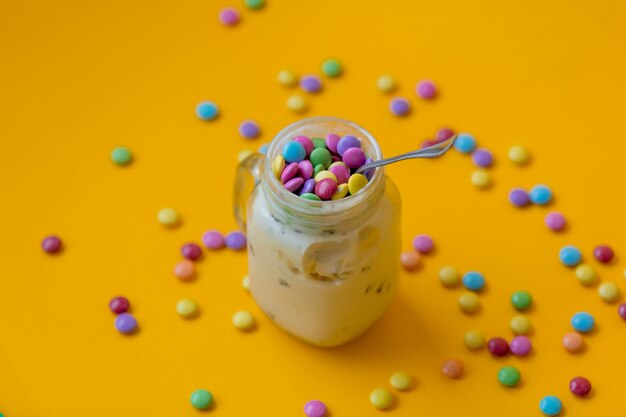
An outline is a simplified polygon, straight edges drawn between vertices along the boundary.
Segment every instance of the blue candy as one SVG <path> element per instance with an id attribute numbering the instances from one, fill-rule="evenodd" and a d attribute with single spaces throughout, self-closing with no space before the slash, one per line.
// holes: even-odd
<path id="1" fill-rule="evenodd" d="M 546 396 L 541 399 L 539 407 L 542 413 L 548 416 L 555 416 L 559 414 L 562 410 L 562 405 L 561 401 L 558 397 L 554 396 Z"/>
<path id="2" fill-rule="evenodd" d="M 532 203 L 539 205 L 546 205 L 551 201 L 552 197 L 552 192 L 547 186 L 543 185 L 538 185 L 533 187 L 529 193 L 529 197 Z"/>
<path id="3" fill-rule="evenodd" d="M 289 141 L 283 146 L 282 155 L 287 163 L 298 162 L 302 161 L 306 156 L 306 151 L 303 145 L 298 142 L 293 141 Z"/>
<path id="4" fill-rule="evenodd" d="M 467 133 L 460 133 L 455 141 L 454 146 L 458 151 L 464 154 L 471 153 L 475 149 L 476 145 L 476 140 L 471 134 Z"/>
<path id="5" fill-rule="evenodd" d="M 562 263 L 567 266 L 574 266 L 578 265 L 581 261 L 582 257 L 580 250 L 575 247 L 570 245 L 571 246 L 566 246 L 561 249 L 559 253 L 559 257 Z"/>
<path id="6" fill-rule="evenodd" d="M 574 329 L 579 332 L 586 333 L 592 330 L 594 326 L 595 321 L 592 315 L 588 313 L 584 312 L 578 312 L 573 315 L 571 319 L 571 324 Z"/>
<path id="7" fill-rule="evenodd" d="M 196 108 L 196 113 L 197 117 L 203 120 L 211 120 L 216 118 L 219 114 L 219 110 L 216 104 L 210 101 L 206 101 L 198 104 Z"/>
<path id="8" fill-rule="evenodd" d="M 258 152 L 264 155 L 266 155 L 268 151 L 269 147 L 269 145 L 270 144 L 267 143 L 263 144 L 259 147 Z"/>
<path id="9" fill-rule="evenodd" d="M 478 272 L 472 271 L 465 274 L 462 279 L 463 285 L 468 289 L 474 291 L 480 291 L 484 287 L 485 283 L 485 279 L 483 275 Z"/>

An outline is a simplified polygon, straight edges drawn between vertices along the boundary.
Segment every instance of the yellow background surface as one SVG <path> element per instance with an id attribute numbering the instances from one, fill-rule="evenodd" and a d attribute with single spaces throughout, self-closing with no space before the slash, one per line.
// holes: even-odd
<path id="1" fill-rule="evenodd" d="M 626 3 L 618 1 L 316 1 L 270 0 L 262 12 L 245 11 L 240 1 L 38 1 L 4 1 L 0 6 L 0 265 L 0 411 L 7 416 L 197 416 L 188 399 L 195 388 L 212 390 L 216 404 L 207 416 L 299 416 L 306 400 L 323 399 L 334 417 L 381 415 L 367 401 L 372 388 L 388 387 L 391 373 L 405 369 L 417 378 L 416 388 L 396 395 L 395 416 L 534 416 L 542 395 L 560 396 L 567 416 L 623 415 L 626 325 L 597 294 L 597 287 L 584 288 L 558 260 L 559 247 L 575 243 L 603 280 L 617 283 L 624 293 L 626 260 L 624 102 L 626 94 Z M 276 84 L 277 71 L 289 67 L 299 74 L 318 73 L 321 61 L 336 56 L 345 64 L 343 77 L 325 81 L 324 92 L 310 98 L 310 115 L 332 115 L 356 121 L 375 134 L 387 156 L 416 148 L 444 125 L 472 133 L 496 155 L 493 189 L 479 192 L 468 181 L 473 168 L 469 157 L 453 152 L 439 161 L 409 161 L 387 169 L 403 195 L 403 245 L 407 250 L 415 233 L 431 233 L 438 247 L 416 274 L 403 273 L 399 295 L 388 312 L 365 336 L 341 348 L 319 349 L 290 338 L 264 317 L 240 283 L 247 270 L 245 253 L 209 252 L 198 265 L 199 279 L 185 285 L 171 275 L 183 242 L 198 241 L 205 229 L 233 230 L 231 191 L 238 151 L 269 141 L 278 130 L 301 117 L 286 110 L 285 101 L 293 91 Z M 534 353 L 529 358 L 493 358 L 487 351 L 467 352 L 462 340 L 468 328 L 511 339 L 508 323 L 515 313 L 508 300 L 512 290 L 527 288 L 537 300 L 532 312 Z M 456 306 L 461 289 L 445 289 L 438 283 L 437 272 L 445 264 L 482 271 L 488 280 L 480 313 L 466 317 Z M 560 344 L 573 312 L 593 312 L 599 326 L 586 340 L 586 352 L 570 356 Z M 506 198 L 512 186 L 529 187 L 548 183 L 556 195 L 551 207 L 511 208 Z M 389 98 L 374 87 L 377 76 L 393 74 L 415 109 L 409 117 L 397 119 L 387 111 Z M 107 301 L 118 293 L 129 297 L 141 331 L 127 338 L 115 332 Z M 495 374 L 504 363 L 519 367 L 524 382 L 514 390 L 500 387 Z M 464 378 L 453 382 L 440 375 L 440 362 L 447 357 L 461 357 L 467 369 Z M 254 312 L 259 324 L 255 332 L 239 333 L 231 324 L 232 313 L 243 308 Z M 594 388 L 593 398 L 581 400 L 568 393 L 568 381 L 579 374 L 590 378 Z M 570 224 L 566 232 L 556 235 L 545 228 L 542 217 L 553 208 L 564 212 Z M 415 96 L 414 85 L 421 78 L 433 78 L 441 90 L 437 99 L 426 103 Z M 196 298 L 202 311 L 198 320 L 185 321 L 174 312 L 177 299 Z M 217 23 L 218 10 L 232 3 L 242 10 L 242 24 L 229 29 Z M 520 169 L 506 159 L 507 149 L 520 143 L 532 150 L 532 164 Z M 161 207 L 175 207 L 184 219 L 181 227 L 167 231 L 155 219 Z M 221 116 L 211 123 L 195 118 L 195 104 L 208 99 L 220 104 Z M 112 147 L 124 144 L 134 151 L 133 165 L 121 169 L 108 160 Z M 238 124 L 246 118 L 260 121 L 263 137 L 253 142 L 238 137 Z M 39 248 L 43 236 L 57 232 L 66 246 L 62 254 L 50 257 Z M 595 244 L 611 244 L 618 255 L 610 266 L 599 265 L 590 255 Z"/>

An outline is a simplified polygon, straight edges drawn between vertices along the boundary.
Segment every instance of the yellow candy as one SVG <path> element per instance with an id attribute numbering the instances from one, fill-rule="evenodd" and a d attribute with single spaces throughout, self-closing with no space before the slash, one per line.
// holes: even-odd
<path id="1" fill-rule="evenodd" d="M 329 167 L 329 169 L 335 166 L 342 166 L 347 168 L 346 164 L 344 162 L 340 161 L 335 161 L 337 162 L 333 162 Z"/>
<path id="2" fill-rule="evenodd" d="M 465 333 L 464 339 L 466 347 L 471 350 L 475 350 L 479 349 L 483 347 L 485 342 L 485 335 L 480 332 L 471 330 Z"/>
<path id="3" fill-rule="evenodd" d="M 471 183 L 479 188 L 488 188 L 491 184 L 491 177 L 488 171 L 482 169 L 478 169 L 472 173 L 471 178 Z"/>
<path id="4" fill-rule="evenodd" d="M 522 146 L 517 145 L 510 148 L 508 155 L 510 160 L 516 164 L 522 165 L 528 162 L 530 157 L 528 150 Z"/>
<path id="5" fill-rule="evenodd" d="M 176 310 L 178 314 L 185 318 L 192 318 L 198 315 L 198 309 L 197 305 L 193 300 L 189 299 L 183 299 L 178 302 L 176 306 Z"/>
<path id="6" fill-rule="evenodd" d="M 242 279 L 242 285 L 245 290 L 249 291 L 250 286 L 249 285 L 249 278 L 250 277 L 246 276 Z"/>
<path id="7" fill-rule="evenodd" d="M 473 292 L 466 292 L 460 296 L 458 300 L 459 305 L 462 311 L 469 314 L 476 312 L 480 307 L 480 301 L 477 295 Z"/>
<path id="8" fill-rule="evenodd" d="M 305 112 L 308 108 L 308 106 L 307 102 L 304 97 L 303 97 L 299 95 L 294 95 L 290 97 L 289 97 L 287 101 L 287 107 L 294 112 L 299 113 Z"/>
<path id="9" fill-rule="evenodd" d="M 354 174 L 352 175 L 351 175 L 348 181 L 348 188 L 351 195 L 354 195 L 368 184 L 368 180 L 367 179 L 364 175 L 360 174 Z"/>
<path id="10" fill-rule="evenodd" d="M 337 179 L 335 175 L 331 172 L 326 170 L 322 170 L 314 177 L 316 182 L 316 183 L 321 181 L 321 180 L 329 178 L 336 182 L 337 182 Z"/>
<path id="11" fill-rule="evenodd" d="M 249 156 L 253 154 L 253 151 L 249 150 L 243 150 L 239 152 L 238 157 L 238 161 L 241 162 L 247 158 Z"/>
<path id="12" fill-rule="evenodd" d="M 348 184 L 339 184 L 335 193 L 331 196 L 331 200 L 336 200 L 344 198 L 347 194 L 349 190 L 348 189 Z"/>
<path id="13" fill-rule="evenodd" d="M 285 160 L 283 156 L 282 155 L 278 155 L 274 160 L 272 164 L 272 170 L 278 180 L 279 179 L 283 170 L 285 167 Z"/>
<path id="14" fill-rule="evenodd" d="M 175 227 L 180 223 L 180 219 L 178 214 L 175 209 L 169 208 L 162 208 L 158 213 L 157 218 L 159 222 L 163 225 L 167 227 Z"/>
<path id="15" fill-rule="evenodd" d="M 379 409 L 386 409 L 390 407 L 393 403 L 393 397 L 391 393 L 387 390 L 382 388 L 378 388 L 371 392 L 370 397 L 370 401 L 373 406 Z"/>
<path id="16" fill-rule="evenodd" d="M 412 387 L 413 383 L 413 378 L 408 373 L 404 372 L 395 372 L 390 378 L 390 383 L 396 390 L 404 391 L 408 390 Z"/>
<path id="17" fill-rule="evenodd" d="M 255 321 L 251 313 L 247 311 L 239 311 L 234 314 L 232 320 L 235 327 L 239 329 L 244 331 L 252 329 L 255 325 Z"/>
<path id="18" fill-rule="evenodd" d="M 379 77 L 377 81 L 377 88 L 386 93 L 388 93 L 393 92 L 396 88 L 397 87 L 396 82 L 394 78 L 388 75 L 384 75 Z"/>
<path id="19" fill-rule="evenodd" d="M 460 275 L 458 271 L 454 267 L 450 266 L 445 266 L 439 270 L 439 277 L 440 281 L 444 286 L 448 287 L 452 287 L 458 284 L 460 279 Z"/>
<path id="20" fill-rule="evenodd" d="M 515 316 L 510 323 L 510 327 L 514 334 L 519 335 L 525 335 L 530 333 L 532 327 L 530 321 L 527 317 L 521 316 Z"/>
<path id="21" fill-rule="evenodd" d="M 619 291 L 616 285 L 612 283 L 608 282 L 607 283 L 603 283 L 599 286 L 598 291 L 599 296 L 606 302 L 609 303 L 615 301 L 619 295 Z"/>
<path id="22" fill-rule="evenodd" d="M 585 285 L 589 285 L 594 283 L 596 279 L 596 274 L 593 268 L 588 265 L 584 264 L 577 267 L 575 271 L 576 276 L 581 283 Z"/>
<path id="23" fill-rule="evenodd" d="M 295 73 L 289 70 L 283 70 L 278 73 L 277 78 L 278 82 L 283 85 L 285 86 L 289 86 L 290 87 L 296 85 L 297 81 L 297 77 L 296 77 Z"/>

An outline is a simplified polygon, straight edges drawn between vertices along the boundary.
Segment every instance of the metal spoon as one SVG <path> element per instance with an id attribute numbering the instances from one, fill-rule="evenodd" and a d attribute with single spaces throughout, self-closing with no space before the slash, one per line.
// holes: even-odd
<path id="1" fill-rule="evenodd" d="M 451 147 L 458 136 L 456 134 L 448 139 L 426 148 L 414 151 L 388 158 L 378 160 L 364 165 L 357 169 L 355 173 L 361 173 L 369 169 L 376 168 L 407 159 L 424 158 L 436 158 L 441 156 L 447 152 Z"/>

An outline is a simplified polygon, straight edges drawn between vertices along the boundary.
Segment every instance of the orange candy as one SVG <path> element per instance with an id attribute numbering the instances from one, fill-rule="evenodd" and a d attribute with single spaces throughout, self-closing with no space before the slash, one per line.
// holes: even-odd
<path id="1" fill-rule="evenodd" d="M 179 279 L 183 281 L 187 281 L 192 280 L 195 276 L 195 270 L 194 266 L 192 262 L 188 260 L 184 260 L 179 262 L 178 262 L 174 268 L 174 275 Z"/>

